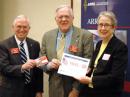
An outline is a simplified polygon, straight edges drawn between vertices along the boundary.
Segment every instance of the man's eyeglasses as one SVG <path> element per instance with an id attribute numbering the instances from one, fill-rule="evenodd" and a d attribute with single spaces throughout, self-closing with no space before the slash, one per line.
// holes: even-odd
<path id="1" fill-rule="evenodd" d="M 106 24 L 108 23 L 104 24 L 100 23 L 99 25 L 98 23 L 98 27 L 102 28 L 103 27 L 108 28 L 112 26 L 111 24 Z"/>
<path id="2" fill-rule="evenodd" d="M 62 18 L 69 19 L 70 19 L 70 16 L 61 16 L 57 18 L 60 19 L 64 19 Z"/>

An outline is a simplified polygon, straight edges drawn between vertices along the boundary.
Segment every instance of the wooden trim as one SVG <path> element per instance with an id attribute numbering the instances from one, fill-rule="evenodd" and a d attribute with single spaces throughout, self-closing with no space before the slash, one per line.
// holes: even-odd
<path id="1" fill-rule="evenodd" d="M 73 10 L 73 0 L 71 0 L 71 7 Z"/>

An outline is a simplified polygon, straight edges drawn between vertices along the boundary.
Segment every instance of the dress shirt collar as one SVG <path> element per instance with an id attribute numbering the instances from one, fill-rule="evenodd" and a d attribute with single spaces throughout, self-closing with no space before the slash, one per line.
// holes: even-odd
<path id="1" fill-rule="evenodd" d="M 73 27 L 72 27 L 68 30 L 69 31 L 65 33 L 66 35 L 67 36 L 73 32 Z M 58 37 L 62 37 L 61 36 L 63 32 L 59 29 L 58 33 Z"/>
<path id="2" fill-rule="evenodd" d="M 15 39 L 17 43 L 18 47 L 19 46 L 21 42 L 25 43 L 24 44 L 26 43 L 26 39 L 23 40 L 23 41 L 20 41 L 16 36 L 15 34 Z"/>

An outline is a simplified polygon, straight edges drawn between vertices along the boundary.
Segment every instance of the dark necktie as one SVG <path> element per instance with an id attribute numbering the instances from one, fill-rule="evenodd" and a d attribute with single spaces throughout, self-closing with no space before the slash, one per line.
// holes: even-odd
<path id="1" fill-rule="evenodd" d="M 27 59 L 26 53 L 23 45 L 25 44 L 22 42 L 20 44 L 20 52 L 21 60 L 23 64 L 26 63 Z M 31 79 L 30 70 L 24 70 L 25 78 L 25 84 L 26 84 L 30 83 Z"/>

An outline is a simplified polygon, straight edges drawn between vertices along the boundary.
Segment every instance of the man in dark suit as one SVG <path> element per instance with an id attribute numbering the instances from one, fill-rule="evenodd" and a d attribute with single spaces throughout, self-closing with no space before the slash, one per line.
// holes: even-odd
<path id="1" fill-rule="evenodd" d="M 46 55 L 49 61 L 50 62 L 46 65 L 46 69 L 44 68 L 49 75 L 49 97 L 75 97 L 75 94 L 77 97 L 78 93 L 77 88 L 79 83 L 74 79 L 74 78 L 63 75 L 58 74 L 57 71 L 58 69 L 60 64 L 60 60 L 63 53 L 64 52 L 67 53 L 82 57 L 86 58 L 90 58 L 92 57 L 93 47 L 93 41 L 92 34 L 89 32 L 85 30 L 73 26 L 73 21 L 74 17 L 73 12 L 70 6 L 66 5 L 62 5 L 56 9 L 56 15 L 55 19 L 59 28 L 54 29 L 44 34 L 42 41 L 41 55 Z M 63 52 L 59 53 L 58 54 L 61 43 L 61 39 L 62 40 L 62 45 L 64 49 Z M 63 37 L 62 39 L 62 35 L 65 35 L 64 39 Z M 63 42 L 63 39 L 64 40 L 66 41 Z M 60 56 L 58 55 L 61 54 Z"/>
<path id="2" fill-rule="evenodd" d="M 37 68 L 36 69 L 36 65 L 33 59 L 35 59 L 39 56 L 40 46 L 38 42 L 34 40 L 27 37 L 30 28 L 29 19 L 23 15 L 19 15 L 21 16 L 17 16 L 13 23 L 12 28 L 12 29 L 15 33 L 15 35 L 5 40 L 0 42 L 0 97 L 42 97 L 43 87 L 43 74 L 41 70 Z M 19 47 L 21 40 L 24 44 L 23 47 L 24 47 L 26 55 L 27 61 L 24 63 L 23 64 L 22 59 L 20 53 L 20 45 Z M 25 70 L 29 70 L 30 80 L 28 83 L 25 83 Z"/>

